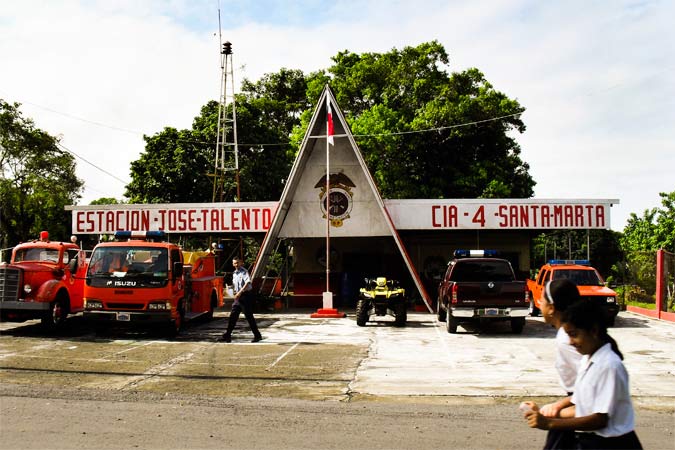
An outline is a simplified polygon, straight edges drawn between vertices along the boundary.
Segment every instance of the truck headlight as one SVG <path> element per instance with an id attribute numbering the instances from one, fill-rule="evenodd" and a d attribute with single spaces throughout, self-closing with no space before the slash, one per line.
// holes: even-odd
<path id="1" fill-rule="evenodd" d="M 363 292 L 362 295 L 366 298 L 373 298 L 373 296 L 368 292 Z"/>
<path id="2" fill-rule="evenodd" d="M 32 290 L 32 288 L 30 284 L 25 284 L 23 288 L 25 293 L 28 294 L 30 294 Z"/>
<path id="3" fill-rule="evenodd" d="M 609 303 L 614 303 L 616 302 L 616 298 L 613 296 L 609 296 L 606 298 L 606 302 Z"/>
<path id="4" fill-rule="evenodd" d="M 92 299 L 84 299 L 84 308 L 90 310 L 99 309 L 103 309 L 103 304 L 100 300 Z"/>

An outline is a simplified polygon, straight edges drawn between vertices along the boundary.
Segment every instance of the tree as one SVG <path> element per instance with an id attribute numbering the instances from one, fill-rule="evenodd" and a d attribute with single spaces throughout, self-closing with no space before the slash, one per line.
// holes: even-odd
<path id="1" fill-rule="evenodd" d="M 675 191 L 668 193 L 660 193 L 663 208 L 659 210 L 658 216 L 656 220 L 655 243 L 658 247 L 665 249 L 672 253 L 675 253 Z"/>
<path id="2" fill-rule="evenodd" d="M 257 82 L 243 80 L 241 93 L 236 95 L 241 195 L 244 201 L 266 201 L 278 199 L 311 117 L 312 110 L 326 82 L 330 84 L 364 155 L 367 164 L 385 198 L 526 198 L 532 196 L 535 183 L 528 172 L 529 166 L 520 159 L 520 146 L 509 134 L 513 131 L 522 132 L 526 129 L 520 117 L 525 108 L 494 88 L 477 68 L 450 74 L 446 69 L 449 57 L 442 45 L 433 41 L 384 53 L 357 54 L 346 51 L 336 54 L 332 67 L 306 76 L 299 70 L 281 69 L 278 73 L 266 74 Z M 190 130 L 166 129 L 153 137 L 146 137 L 146 152 L 132 164 L 131 178 L 126 194 L 133 203 L 145 202 L 212 201 L 212 179 L 205 175 L 213 172 L 214 152 L 217 131 L 218 103 L 211 102 L 203 107 Z M 226 198 L 231 201 L 237 197 L 233 177 L 225 182 Z"/>
<path id="3" fill-rule="evenodd" d="M 654 208 L 645 210 L 640 218 L 635 213 L 631 214 L 620 240 L 621 247 L 626 256 L 624 260 L 617 263 L 613 268 L 617 278 L 625 283 L 638 285 L 650 295 L 654 295 L 656 283 L 656 259 L 655 254 L 657 250 L 664 249 L 672 253 L 675 253 L 675 191 L 668 193 L 660 193 L 662 208 Z"/>
<path id="4" fill-rule="evenodd" d="M 70 213 L 65 211 L 64 205 L 75 204 L 79 197 L 84 183 L 76 177 L 74 156 L 58 148 L 58 139 L 35 127 L 32 120 L 24 118 L 19 110 L 20 103 L 9 104 L 0 98 L 0 201 L 0 246 L 5 247 L 37 236 L 41 230 L 49 230 L 53 239 L 66 240 L 70 230 Z"/>
<path id="5" fill-rule="evenodd" d="M 97 199 L 90 202 L 90 205 L 106 205 L 119 204 L 123 204 L 124 202 L 112 197 L 102 197 Z"/>
<path id="6" fill-rule="evenodd" d="M 144 136 L 146 143 L 146 149 L 139 159 L 131 163 L 131 181 L 126 187 L 125 195 L 131 203 L 179 203 L 211 201 L 212 184 L 208 175 L 212 165 L 208 143 L 202 142 L 199 135 L 195 135 L 191 130 L 178 130 L 167 126 L 163 131 L 151 136 Z"/>
<path id="7" fill-rule="evenodd" d="M 541 234 L 534 239 L 532 249 L 533 265 L 537 267 L 551 259 L 565 259 L 582 260 L 589 259 L 592 266 L 596 269 L 606 278 L 612 273 L 612 266 L 618 261 L 623 259 L 623 254 L 619 242 L 622 234 L 611 230 L 557 230 L 552 232 Z"/>
<path id="8" fill-rule="evenodd" d="M 535 183 L 528 172 L 529 166 L 520 159 L 520 147 L 508 133 L 514 131 L 523 132 L 526 128 L 519 116 L 524 110 L 518 102 L 495 90 L 477 68 L 450 74 L 443 68 L 448 65 L 448 55 L 440 43 L 434 41 L 382 54 L 366 53 L 360 55 L 345 51 L 332 58 L 335 64 L 327 70 L 312 74 L 308 82 L 308 97 L 316 101 L 325 83 L 329 83 L 357 139 L 368 166 L 385 198 L 451 198 L 500 197 L 524 198 L 532 196 Z M 310 115 L 304 114 L 302 126 L 294 131 L 295 144 L 303 137 Z"/>
<path id="9" fill-rule="evenodd" d="M 249 201 L 266 201 L 279 199 L 281 195 L 293 161 L 289 138 L 294 128 L 300 124 L 300 118 L 303 112 L 309 110 L 311 106 L 306 96 L 307 84 L 304 74 L 298 70 L 281 69 L 278 73 L 265 75 L 258 82 L 252 83 L 245 79 L 242 85 L 242 94 L 237 101 L 237 118 L 242 127 L 240 151 L 242 166 L 241 179 L 242 199 Z"/>
<path id="10" fill-rule="evenodd" d="M 294 127 L 298 125 L 301 113 L 310 107 L 307 100 L 305 77 L 301 71 L 282 69 L 279 73 L 265 75 L 259 82 L 243 81 L 241 93 L 236 95 L 236 103 L 241 201 L 262 201 L 277 200 L 280 196 L 292 162 L 286 149 L 289 145 L 289 137 Z M 131 183 L 127 186 L 126 195 L 131 203 L 210 202 L 213 198 L 213 178 L 207 175 L 214 173 L 215 146 L 218 129 L 218 102 L 212 101 L 202 107 L 200 115 L 195 118 L 191 130 L 179 130 L 168 128 L 153 136 L 145 137 L 146 149 L 139 160 L 131 163 Z M 224 181 L 224 190 L 227 201 L 236 200 L 236 183 L 233 175 Z"/>
<path id="11" fill-rule="evenodd" d="M 675 191 L 668 193 L 660 193 L 662 208 L 654 208 L 643 211 L 643 217 L 639 217 L 634 213 L 632 213 L 623 232 L 623 236 L 621 240 L 621 246 L 625 252 L 646 251 L 654 251 L 662 248 L 670 252 L 675 252 Z"/>

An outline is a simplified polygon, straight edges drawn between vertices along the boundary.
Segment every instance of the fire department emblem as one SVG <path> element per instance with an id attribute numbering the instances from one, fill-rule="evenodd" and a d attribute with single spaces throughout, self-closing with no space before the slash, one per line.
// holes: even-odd
<path id="1" fill-rule="evenodd" d="M 350 188 L 355 187 L 354 183 L 343 173 L 330 174 L 330 183 L 328 195 L 326 195 L 326 177 L 324 176 L 316 183 L 315 188 L 320 188 L 321 190 L 319 194 L 320 206 L 324 218 L 327 218 L 327 203 L 329 206 L 329 218 L 332 226 L 339 227 L 343 226 L 343 221 L 349 218 L 353 205 L 353 193 Z"/>

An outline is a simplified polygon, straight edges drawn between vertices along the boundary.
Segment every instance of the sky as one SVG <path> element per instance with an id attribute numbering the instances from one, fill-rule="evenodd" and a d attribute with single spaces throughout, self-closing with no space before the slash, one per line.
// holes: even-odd
<path id="1" fill-rule="evenodd" d="M 515 0 L 456 1 L 258 0 L 0 0 L 0 99 L 21 103 L 21 113 L 39 128 L 61 139 L 61 144 L 76 156 L 77 174 L 86 184 L 79 205 L 103 197 L 123 198 L 125 184 L 130 181 L 130 163 L 140 158 L 145 149 L 143 135 L 152 135 L 168 127 L 187 129 L 206 102 L 220 98 L 220 41 L 232 41 L 235 84 L 245 78 L 255 81 L 282 68 L 299 69 L 306 73 L 330 67 L 337 52 L 385 52 L 437 39 L 450 55 L 449 73 L 477 67 L 494 87 L 527 108 L 522 117 L 527 130 L 515 135 L 536 184 L 535 199 L 619 199 L 611 210 L 611 228 L 621 232 L 632 212 L 641 217 L 645 210 L 661 206 L 659 192 L 675 191 L 675 2 L 663 0 L 563 1 Z"/>

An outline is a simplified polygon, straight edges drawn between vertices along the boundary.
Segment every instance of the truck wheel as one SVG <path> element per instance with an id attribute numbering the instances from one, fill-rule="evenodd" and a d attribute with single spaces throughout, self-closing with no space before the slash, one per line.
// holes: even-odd
<path id="1" fill-rule="evenodd" d="M 394 325 L 397 327 L 405 327 L 407 320 L 407 305 L 404 301 L 395 305 L 395 320 Z"/>
<path id="2" fill-rule="evenodd" d="M 448 333 L 455 333 L 457 332 L 458 322 L 456 318 L 455 318 L 450 314 L 446 314 L 446 329 Z"/>
<path id="3" fill-rule="evenodd" d="M 525 325 L 525 321 L 526 322 L 524 317 L 518 317 L 516 318 L 511 318 L 511 329 L 513 334 L 521 334 Z"/>
<path id="4" fill-rule="evenodd" d="M 446 311 L 447 310 L 443 309 L 441 300 L 439 299 L 437 303 L 437 317 L 439 322 L 444 322 L 446 318 Z"/>
<path id="5" fill-rule="evenodd" d="M 359 299 L 356 306 L 356 322 L 358 326 L 365 326 L 368 319 L 368 313 L 369 307 L 368 302 L 362 299 Z"/>
<path id="6" fill-rule="evenodd" d="M 529 306 L 529 312 L 530 316 L 535 317 L 539 316 L 540 312 L 539 307 L 538 309 L 535 305 L 534 299 L 530 299 Z"/>
<path id="7" fill-rule="evenodd" d="M 41 319 L 41 325 L 46 329 L 51 331 L 63 328 L 68 314 L 68 298 L 61 295 L 59 295 L 50 305 L 49 311 Z"/>

